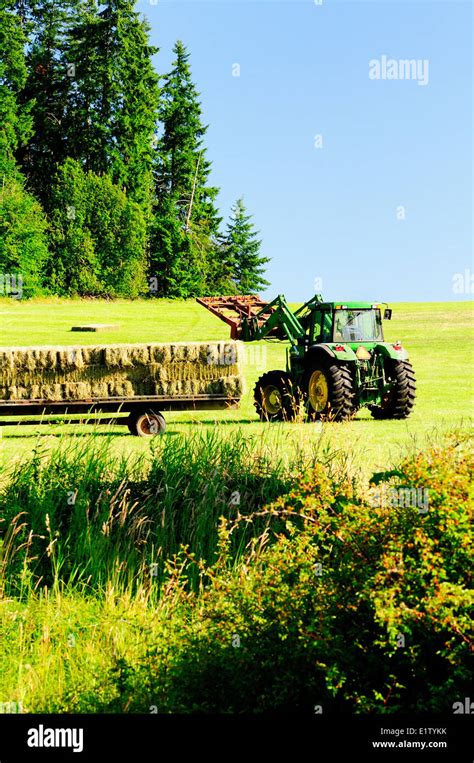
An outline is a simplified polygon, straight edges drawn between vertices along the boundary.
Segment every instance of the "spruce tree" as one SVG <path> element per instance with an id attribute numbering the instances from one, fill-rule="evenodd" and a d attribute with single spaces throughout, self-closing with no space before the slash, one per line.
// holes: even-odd
<path id="1" fill-rule="evenodd" d="M 125 190 L 128 196 L 149 211 L 151 204 L 153 147 L 158 101 L 158 78 L 150 59 L 158 50 L 149 44 L 149 24 L 135 12 L 133 0 L 108 0 L 102 7 L 94 0 L 84 0 L 78 8 L 74 25 L 70 32 L 69 62 L 74 66 L 73 88 L 68 116 L 69 155 L 81 162 L 85 168 L 96 173 L 107 172 L 115 183 Z"/>
<path id="2" fill-rule="evenodd" d="M 156 196 L 151 249 L 151 273 L 158 280 L 158 296 L 194 297 L 207 291 L 210 263 L 214 250 L 221 220 L 214 204 L 219 189 L 207 185 L 212 166 L 207 158 L 203 142 L 207 127 L 203 125 L 199 94 L 192 80 L 189 62 L 189 55 L 183 43 L 178 41 L 174 48 L 175 58 L 172 69 L 163 79 L 159 111 L 160 130 L 157 139 L 155 166 L 155 192 Z"/>
<path id="3" fill-rule="evenodd" d="M 206 293 L 208 295 L 230 295 L 238 293 L 237 285 L 234 279 L 236 264 L 231 245 L 224 235 L 220 234 L 215 243 L 209 256 L 208 275 Z"/>
<path id="4" fill-rule="evenodd" d="M 58 164 L 62 162 L 67 154 L 66 112 L 71 81 L 68 71 L 67 50 L 67 27 L 71 6 L 70 0 L 23 0 L 20 11 L 29 33 L 27 56 L 28 77 L 22 93 L 22 101 L 26 104 L 31 103 L 32 127 L 32 135 L 26 146 L 18 151 L 18 157 L 29 187 L 42 202 L 49 212 L 51 182 Z"/>
<path id="5" fill-rule="evenodd" d="M 234 271 L 232 276 L 239 294 L 250 294 L 255 293 L 270 283 L 264 279 L 265 265 L 271 260 L 260 255 L 261 242 L 258 238 L 258 233 L 255 229 L 250 215 L 246 214 L 246 208 L 241 197 L 232 208 L 231 219 L 227 227 L 225 239 L 228 256 L 233 263 Z"/>

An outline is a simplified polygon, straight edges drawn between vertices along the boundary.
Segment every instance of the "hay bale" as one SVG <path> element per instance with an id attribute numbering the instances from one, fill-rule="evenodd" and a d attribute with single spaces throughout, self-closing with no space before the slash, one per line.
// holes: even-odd
<path id="1" fill-rule="evenodd" d="M 150 362 L 156 364 L 166 366 L 171 362 L 171 351 L 169 345 L 152 345 L 150 348 Z"/>
<path id="2" fill-rule="evenodd" d="M 84 368 L 85 364 L 81 348 L 68 348 L 64 350 L 58 350 L 57 355 L 57 364 L 60 370 L 65 370 L 73 369 L 78 370 Z"/>
<path id="3" fill-rule="evenodd" d="M 76 332 L 90 332 L 111 331 L 118 330 L 121 326 L 117 324 L 85 324 L 83 325 L 75 326 L 71 327 L 71 331 Z"/>
<path id="4" fill-rule="evenodd" d="M 92 390 L 90 384 L 83 382 L 69 382 L 61 385 L 62 399 L 67 400 L 87 400 L 92 398 Z"/>
<path id="5" fill-rule="evenodd" d="M 55 402 L 63 400 L 63 392 L 61 384 L 44 384 L 40 386 L 39 393 L 39 397 L 38 399 Z"/>
<path id="6" fill-rule="evenodd" d="M 13 370 L 14 366 L 13 359 L 13 352 L 9 350 L 0 351 L 0 372 L 9 371 Z"/>
<path id="7" fill-rule="evenodd" d="M 81 347 L 81 350 L 84 363 L 87 366 L 96 366 L 100 367 L 104 365 L 104 356 L 106 348 L 102 347 L 90 346 L 92 347 Z"/>
<path id="8" fill-rule="evenodd" d="M 108 386 L 106 382 L 102 382 L 92 382 L 91 387 L 91 396 L 94 398 L 108 398 Z"/>
<path id="9" fill-rule="evenodd" d="M 114 397 L 154 396 L 225 394 L 237 395 L 242 386 L 235 382 L 240 379 L 239 344 L 234 342 L 217 342 L 213 343 L 189 343 L 118 345 L 83 347 L 68 347 L 0 348 L 0 398 L 14 400 L 30 399 L 48 401 L 87 400 Z"/>
<path id="10" fill-rule="evenodd" d="M 129 351 L 131 360 L 134 366 L 138 366 L 147 365 L 150 363 L 150 348 L 147 346 L 131 346 Z"/>
<path id="11" fill-rule="evenodd" d="M 112 347 L 106 347 L 104 353 L 104 363 L 107 368 L 117 368 L 121 369 L 133 366 L 133 364 L 130 355 L 128 346 L 118 346 Z"/>

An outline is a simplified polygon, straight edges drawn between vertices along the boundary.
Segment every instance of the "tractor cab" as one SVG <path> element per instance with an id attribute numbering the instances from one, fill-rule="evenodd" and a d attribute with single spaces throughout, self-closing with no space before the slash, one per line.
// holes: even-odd
<path id="1" fill-rule="evenodd" d="M 377 304 L 363 303 L 324 303 L 312 309 L 311 316 L 311 333 L 312 343 L 324 343 L 331 342 L 354 343 L 366 342 L 377 343 L 384 342 L 381 307 Z M 391 311 L 386 309 L 384 315 L 385 319 L 391 317 Z"/>

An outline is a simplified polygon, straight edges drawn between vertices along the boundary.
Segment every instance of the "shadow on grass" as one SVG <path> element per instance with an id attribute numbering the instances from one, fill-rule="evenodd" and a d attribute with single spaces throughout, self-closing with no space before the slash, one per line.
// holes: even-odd
<path id="1" fill-rule="evenodd" d="M 83 431 L 65 432 L 56 432 L 35 430 L 35 431 L 29 433 L 25 432 L 23 433 L 16 432 L 12 434 L 4 434 L 2 439 L 23 439 L 43 437 L 57 437 L 59 438 L 64 435 L 75 437 L 88 437 L 92 438 L 101 437 L 130 437 L 137 440 L 142 439 L 144 440 L 153 438 L 141 438 L 135 437 L 126 431 L 121 432 L 101 431 L 97 431 L 87 432 Z M 177 432 L 168 431 L 162 435 L 155 435 L 158 437 L 166 437 L 179 435 L 179 433 Z"/>

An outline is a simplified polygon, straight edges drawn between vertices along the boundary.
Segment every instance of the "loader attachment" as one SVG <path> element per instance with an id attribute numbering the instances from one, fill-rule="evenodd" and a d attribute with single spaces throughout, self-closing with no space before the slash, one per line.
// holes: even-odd
<path id="1" fill-rule="evenodd" d="M 257 330 L 267 321 L 269 316 L 277 309 L 256 295 L 233 295 L 231 296 L 217 296 L 196 298 L 196 301 L 205 307 L 211 312 L 231 327 L 231 339 L 241 339 L 242 323 L 244 321 L 248 324 L 253 324 Z M 264 310 L 268 305 L 268 311 Z"/>

